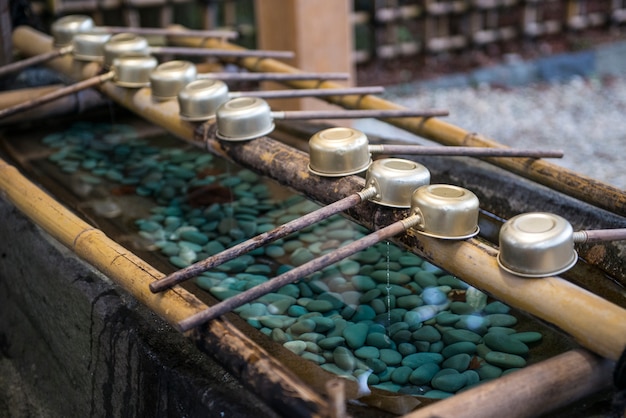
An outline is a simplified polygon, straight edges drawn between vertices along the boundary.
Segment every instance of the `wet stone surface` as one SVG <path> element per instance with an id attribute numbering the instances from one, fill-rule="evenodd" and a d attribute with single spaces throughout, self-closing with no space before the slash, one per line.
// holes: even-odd
<path id="1" fill-rule="evenodd" d="M 359 375 L 370 371 L 368 385 L 396 392 L 442 398 L 525 365 L 532 359 L 532 348 L 541 343 L 541 332 L 516 332 L 517 318 L 504 303 L 495 301 L 434 265 L 389 243 L 383 242 L 239 308 L 235 311 L 252 326 L 289 350 L 331 372 L 356 380 Z M 271 185 L 251 171 L 228 165 L 199 150 L 155 145 L 147 140 L 121 140 L 132 129 L 123 126 L 91 125 L 81 122 L 62 133 L 49 134 L 42 142 L 52 149 L 49 160 L 71 175 L 74 188 L 88 198 L 93 187 L 102 183 L 110 184 L 111 189 L 148 198 L 155 202 L 148 215 L 133 220 L 136 231 L 147 247 L 161 253 L 174 267 L 182 268 L 318 208 L 316 204 Z M 369 232 L 337 215 L 323 222 L 222 264 L 196 278 L 198 286 L 219 299 L 229 298 L 365 235 Z M 120 210 L 111 216 L 123 216 Z"/>

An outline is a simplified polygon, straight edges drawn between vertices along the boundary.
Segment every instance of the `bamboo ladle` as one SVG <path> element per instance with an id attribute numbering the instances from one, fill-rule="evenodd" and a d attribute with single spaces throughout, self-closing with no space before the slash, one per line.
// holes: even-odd
<path id="1" fill-rule="evenodd" d="M 274 130 L 274 119 L 295 120 L 320 119 L 382 118 L 421 117 L 446 116 L 450 113 L 446 110 L 415 110 L 409 109 L 387 110 L 346 110 L 342 109 L 326 111 L 272 111 L 266 101 L 257 97 L 242 97 L 232 99 L 222 104 L 216 111 L 217 131 L 216 136 L 225 141 L 246 141 L 267 135 Z"/>
<path id="2" fill-rule="evenodd" d="M 196 30 L 182 29 L 144 28 L 122 27 L 104 26 L 96 27 L 93 20 L 89 16 L 81 15 L 69 15 L 56 20 L 51 27 L 51 32 L 53 36 L 53 44 L 57 49 L 44 54 L 37 55 L 29 58 L 5 65 L 0 68 L 0 78 L 12 73 L 20 71 L 24 69 L 75 52 L 75 46 L 73 43 L 75 36 L 86 33 L 99 34 L 105 34 L 130 33 L 142 35 L 187 36 L 192 37 L 213 38 L 232 39 L 236 38 L 238 34 L 233 31 Z"/>
<path id="3" fill-rule="evenodd" d="M 410 228 L 415 228 L 419 231 L 438 232 L 429 230 L 431 225 L 425 223 L 425 219 L 422 215 L 423 208 L 418 207 L 412 197 L 411 214 L 406 218 L 391 224 L 349 244 L 292 269 L 268 281 L 222 301 L 201 312 L 178 322 L 177 326 L 180 331 L 184 332 L 231 311 L 266 294 L 277 290 L 282 287 L 339 261 L 371 246 L 404 232 Z M 413 194 L 432 194 L 432 198 L 438 202 L 440 212 L 439 216 L 443 219 L 447 218 L 452 207 L 456 213 L 456 207 L 463 207 L 457 214 L 466 219 L 471 218 L 477 222 L 478 212 L 478 200 L 474 194 L 468 190 L 456 186 L 446 185 L 431 185 L 418 188 Z M 475 234 L 477 227 L 470 222 L 461 222 L 466 227 L 464 231 L 457 230 L 447 239 L 465 239 Z M 464 210 L 471 205 L 475 211 L 468 217 Z"/>
<path id="4" fill-rule="evenodd" d="M 175 285 L 271 242 L 303 229 L 368 200 L 380 205 L 394 207 L 410 207 L 411 193 L 420 186 L 428 184 L 430 180 L 430 172 L 420 164 L 407 160 L 392 158 L 379 160 L 371 166 L 366 178 L 366 185 L 364 189 L 358 192 L 271 230 L 263 233 L 192 265 L 151 283 L 149 287 L 153 293 L 161 292 Z"/>
<path id="5" fill-rule="evenodd" d="M 127 56 L 116 58 L 112 67 L 108 72 L 94 76 L 71 85 L 61 88 L 28 101 L 0 110 L 0 120 L 20 112 L 27 110 L 88 88 L 94 87 L 108 81 L 112 81 L 117 85 L 128 88 L 140 88 L 149 85 L 149 76 L 151 72 L 157 65 L 157 61 L 154 57 L 148 56 Z"/>
<path id="6" fill-rule="evenodd" d="M 573 244 L 622 240 L 626 240 L 626 228 L 573 231 L 572 225 L 564 218 L 556 214 L 541 212 L 531 212 L 518 215 L 513 217 L 503 224 L 499 234 L 499 246 L 498 263 L 503 270 L 521 277 L 536 278 L 557 275 L 568 270 L 576 264 L 578 256 Z"/>
<path id="7" fill-rule="evenodd" d="M 559 158 L 563 156 L 563 152 L 559 150 L 530 150 L 510 148 L 487 148 L 440 146 L 429 147 L 418 145 L 393 145 L 385 144 L 369 145 L 367 136 L 362 132 L 356 129 L 345 127 L 333 127 L 318 132 L 309 139 L 309 148 L 310 160 L 308 168 L 310 172 L 323 177 L 339 177 L 360 172 L 366 170 L 372 160 L 371 153 L 419 155 L 493 157 L 504 157 Z"/>
<path id="8" fill-rule="evenodd" d="M 181 119 L 191 121 L 204 121 L 214 118 L 218 107 L 230 99 L 240 97 L 280 98 L 318 97 L 336 95 L 354 95 L 377 94 L 383 92 L 384 88 L 380 86 L 360 87 L 350 87 L 339 89 L 296 89 L 274 90 L 244 91 L 229 91 L 227 84 L 220 80 L 204 79 L 198 79 L 185 85 L 177 95 Z"/>

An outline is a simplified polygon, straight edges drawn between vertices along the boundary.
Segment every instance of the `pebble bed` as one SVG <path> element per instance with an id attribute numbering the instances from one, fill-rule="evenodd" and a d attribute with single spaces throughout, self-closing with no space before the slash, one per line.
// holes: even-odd
<path id="1" fill-rule="evenodd" d="M 517 318 L 504 303 L 491 300 L 483 293 L 417 256 L 386 242 L 382 242 L 336 264 L 237 309 L 237 313 L 251 325 L 291 351 L 333 373 L 362 382 L 363 394 L 372 386 L 393 392 L 441 398 L 526 366 L 531 349 L 541 342 L 541 332 L 516 330 Z M 52 149 L 49 159 L 71 176 L 73 188 L 87 198 L 92 186 L 108 184 L 155 201 L 150 216 L 134 220 L 138 234 L 168 259 L 173 266 L 182 268 L 320 207 L 298 195 L 276 196 L 276 187 L 249 170 L 229 165 L 200 150 L 156 146 L 144 139 L 123 139 L 133 135 L 132 127 L 79 122 L 64 132 L 54 133 L 43 138 L 43 143 Z M 198 285 L 219 299 L 228 298 L 367 234 L 367 230 L 339 216 L 333 216 L 323 222 L 223 264 L 197 278 Z M 218 201 L 211 203 L 191 199 L 191 191 L 204 189 Z M 113 201 L 108 201 L 107 210 L 111 217 L 123 215 Z"/>

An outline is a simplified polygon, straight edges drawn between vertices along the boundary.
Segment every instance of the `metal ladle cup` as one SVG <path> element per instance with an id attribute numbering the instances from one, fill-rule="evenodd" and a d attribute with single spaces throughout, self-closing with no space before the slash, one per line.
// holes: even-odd
<path id="1" fill-rule="evenodd" d="M 501 269 L 521 277 L 536 278 L 557 275 L 570 269 L 577 263 L 578 256 L 573 244 L 578 243 L 620 240 L 626 239 L 626 228 L 598 230 L 574 231 L 570 223 L 562 217 L 556 214 L 541 212 L 532 212 L 514 216 L 502 225 L 499 236 L 499 253 L 497 259 Z"/>
<path id="2" fill-rule="evenodd" d="M 420 187 L 412 194 L 411 208 L 413 213 L 420 215 L 421 219 L 417 225 L 412 228 L 420 234 L 436 238 L 450 240 L 458 240 L 470 238 L 479 233 L 478 221 L 479 201 L 475 194 L 468 190 L 457 186 L 444 184 L 433 184 Z"/>
<path id="3" fill-rule="evenodd" d="M 449 111 L 443 110 L 428 110 L 398 109 L 386 110 L 380 109 L 353 110 L 307 111 L 281 111 L 273 112 L 267 102 L 257 97 L 238 97 L 230 100 L 222 104 L 216 111 L 217 129 L 216 137 L 226 141 L 246 141 L 267 135 L 274 130 L 274 119 L 293 120 L 375 118 L 414 117 L 427 117 L 447 115 Z"/>

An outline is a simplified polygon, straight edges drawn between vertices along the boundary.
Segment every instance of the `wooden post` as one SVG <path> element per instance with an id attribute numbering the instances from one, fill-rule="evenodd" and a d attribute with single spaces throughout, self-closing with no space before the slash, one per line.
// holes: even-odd
<path id="1" fill-rule="evenodd" d="M 257 47 L 261 49 L 269 48 L 281 50 L 289 50 L 295 52 L 295 58 L 287 61 L 292 65 L 304 71 L 325 72 L 344 72 L 352 75 L 348 85 L 354 85 L 354 71 L 352 49 L 351 0 L 317 0 L 313 2 L 305 0 L 255 0 L 255 8 L 257 31 Z M 272 100 L 271 104 L 272 108 L 297 110 L 306 109 L 326 109 L 337 108 L 311 97 L 297 100 Z M 276 89 L 278 85 L 267 83 L 266 89 Z"/>

